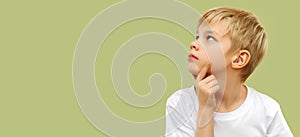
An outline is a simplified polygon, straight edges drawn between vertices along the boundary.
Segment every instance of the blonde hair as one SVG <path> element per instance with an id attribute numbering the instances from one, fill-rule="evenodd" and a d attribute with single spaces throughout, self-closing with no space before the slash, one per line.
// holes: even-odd
<path id="1" fill-rule="evenodd" d="M 223 35 L 228 35 L 231 40 L 232 45 L 230 51 L 248 50 L 250 52 L 251 56 L 249 63 L 244 67 L 241 73 L 241 78 L 243 82 L 248 78 L 261 61 L 267 49 L 268 41 L 264 29 L 261 25 L 256 17 L 252 13 L 245 11 L 237 9 L 224 7 L 218 7 L 220 8 L 215 8 L 208 11 L 203 15 L 199 22 L 198 27 L 205 21 L 209 24 L 218 23 L 221 21 L 225 20 L 227 23 L 226 33 Z"/>

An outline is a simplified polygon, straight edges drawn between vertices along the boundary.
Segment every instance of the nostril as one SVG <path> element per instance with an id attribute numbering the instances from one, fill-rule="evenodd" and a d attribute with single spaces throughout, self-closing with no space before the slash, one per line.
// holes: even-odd
<path id="1" fill-rule="evenodd" d="M 190 45 L 190 49 L 198 50 L 198 45 L 197 47 L 195 43 L 191 43 Z"/>
<path id="2" fill-rule="evenodd" d="M 196 47 L 194 43 L 191 43 L 190 45 L 190 49 L 196 49 Z"/>
<path id="3" fill-rule="evenodd" d="M 192 45 L 192 49 L 196 49 L 196 46 L 194 45 Z"/>

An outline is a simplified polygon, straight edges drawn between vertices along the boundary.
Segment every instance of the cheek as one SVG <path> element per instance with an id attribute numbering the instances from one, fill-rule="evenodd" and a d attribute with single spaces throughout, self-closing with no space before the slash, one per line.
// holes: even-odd
<path id="1" fill-rule="evenodd" d="M 211 69 L 213 73 L 216 72 L 222 71 L 226 69 L 226 58 L 223 51 L 220 47 L 216 46 L 215 47 L 211 47 L 213 48 L 207 50 L 209 56 L 208 57 L 210 62 L 211 68 Z"/>
<path id="2" fill-rule="evenodd" d="M 199 59 L 197 60 L 189 61 L 188 64 L 188 71 L 193 74 L 197 75 L 203 67 L 209 65 L 210 63 L 207 57 L 199 56 Z"/>
<path id="3" fill-rule="evenodd" d="M 205 53 L 207 52 L 203 52 L 199 58 L 198 62 L 196 63 L 201 67 L 205 67 L 203 66 L 211 65 L 211 63 L 213 60 L 214 59 L 210 57 L 212 56 L 208 54 Z"/>
<path id="4" fill-rule="evenodd" d="M 226 58 L 225 56 L 226 61 L 225 59 L 225 64 L 227 69 L 230 68 L 231 68 L 232 62 L 232 57 L 227 56 Z"/>

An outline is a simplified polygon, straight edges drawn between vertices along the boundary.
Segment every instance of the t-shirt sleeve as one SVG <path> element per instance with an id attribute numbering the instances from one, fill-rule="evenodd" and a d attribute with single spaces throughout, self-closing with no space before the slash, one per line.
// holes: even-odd
<path id="1" fill-rule="evenodd" d="M 278 106 L 276 110 L 278 111 L 276 111 L 274 116 L 270 122 L 270 123 L 267 130 L 267 137 L 293 137 L 293 135 L 283 115 L 279 105 Z"/>
<path id="2" fill-rule="evenodd" d="M 175 99 L 174 99 L 170 98 L 172 99 L 168 99 L 166 106 L 166 129 L 165 136 L 168 137 L 194 137 L 195 132 L 190 122 L 191 122 L 189 117 L 185 116 L 185 113 L 183 107 L 185 106 L 181 106 L 181 104 L 175 101 L 179 101 Z M 175 103 L 177 104 L 174 104 Z"/>

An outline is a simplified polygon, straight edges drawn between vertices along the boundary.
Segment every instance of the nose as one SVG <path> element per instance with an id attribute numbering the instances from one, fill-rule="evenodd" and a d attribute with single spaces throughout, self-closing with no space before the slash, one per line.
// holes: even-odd
<path id="1" fill-rule="evenodd" d="M 199 43 L 196 42 L 198 41 L 192 41 L 190 44 L 190 49 L 193 50 L 193 49 L 197 51 L 199 50 L 199 45 L 200 47 Z"/>

